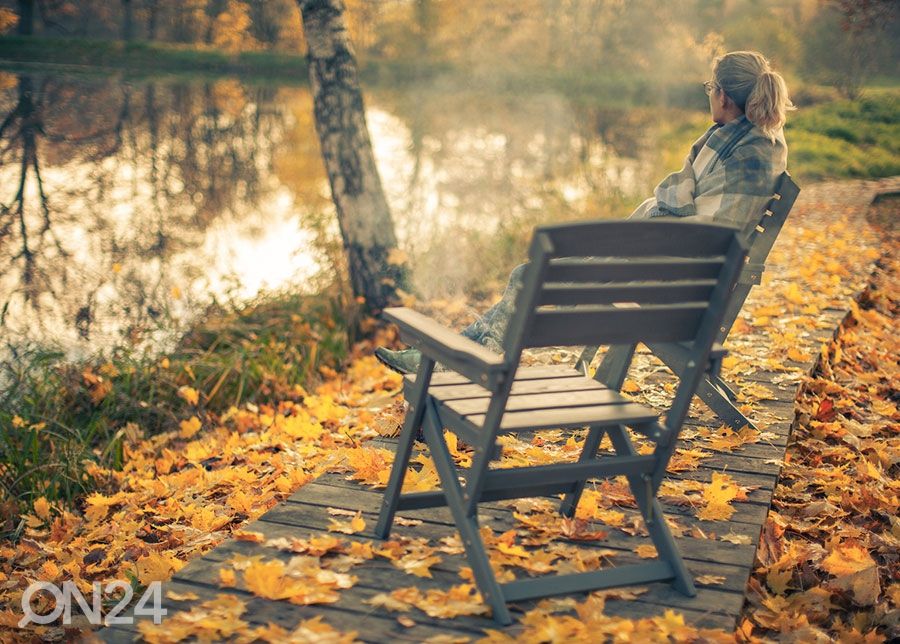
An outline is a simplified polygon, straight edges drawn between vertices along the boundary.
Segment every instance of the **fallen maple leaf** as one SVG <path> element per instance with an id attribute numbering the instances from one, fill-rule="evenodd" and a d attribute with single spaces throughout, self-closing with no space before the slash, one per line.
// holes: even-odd
<path id="1" fill-rule="evenodd" d="M 329 519 L 328 531 L 337 532 L 349 535 L 359 533 L 365 529 L 366 523 L 362 516 L 361 511 L 355 513 L 355 516 L 348 522 L 343 522 L 333 519 Z"/>
<path id="2" fill-rule="evenodd" d="M 740 491 L 738 487 L 730 476 L 717 472 L 713 472 L 711 483 L 706 486 L 702 494 L 704 506 L 697 514 L 699 519 L 713 521 L 730 519 L 735 510 L 729 503 L 737 497 Z"/>

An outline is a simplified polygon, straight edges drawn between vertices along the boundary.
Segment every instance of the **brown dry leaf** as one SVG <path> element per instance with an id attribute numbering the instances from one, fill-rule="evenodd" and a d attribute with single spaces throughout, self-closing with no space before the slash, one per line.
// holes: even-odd
<path id="1" fill-rule="evenodd" d="M 361 511 L 358 511 L 350 521 L 341 522 L 334 519 L 329 520 L 328 530 L 332 532 L 337 532 L 350 535 L 358 533 L 364 530 L 366 526 L 366 523 L 362 516 Z"/>
<path id="2" fill-rule="evenodd" d="M 636 547 L 634 551 L 639 557 L 644 558 L 656 558 L 658 555 L 657 551 L 654 545 L 650 544 L 644 544 Z"/>
<path id="3" fill-rule="evenodd" d="M 231 568 L 219 568 L 219 584 L 223 587 L 236 587 L 237 583 L 235 570 Z"/>
<path id="4" fill-rule="evenodd" d="M 695 576 L 695 581 L 700 584 L 705 585 L 723 585 L 726 579 L 726 576 L 708 575 L 701 575 L 696 577 Z"/>
<path id="5" fill-rule="evenodd" d="M 839 577 L 853 574 L 874 567 L 876 563 L 868 551 L 859 544 L 852 541 L 847 541 L 834 548 L 822 562 L 822 566 L 829 574 Z"/>
<path id="6" fill-rule="evenodd" d="M 730 542 L 737 545 L 749 545 L 753 542 L 749 535 L 742 535 L 731 533 L 728 534 L 720 537 L 720 540 Z"/>

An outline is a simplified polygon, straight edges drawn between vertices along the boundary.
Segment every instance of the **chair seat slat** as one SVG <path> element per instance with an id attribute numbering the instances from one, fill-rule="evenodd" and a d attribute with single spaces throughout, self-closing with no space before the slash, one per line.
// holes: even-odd
<path id="1" fill-rule="evenodd" d="M 557 367 L 551 368 L 542 367 L 532 368 L 522 368 L 517 371 L 510 396 L 529 395 L 561 391 L 602 391 L 608 388 L 593 379 L 585 378 L 581 372 L 567 366 L 561 369 Z M 478 385 L 470 384 L 456 384 L 456 379 L 447 378 L 452 384 L 432 384 L 429 391 L 436 399 L 443 401 L 472 398 L 490 398 L 491 392 Z M 404 388 L 407 393 L 411 393 L 415 380 L 413 374 L 405 375 Z M 534 378 L 535 372 L 542 377 Z"/>
<path id="2" fill-rule="evenodd" d="M 530 393 L 510 396 L 505 407 L 507 413 L 511 411 L 522 411 L 609 404 L 620 404 L 632 402 L 619 393 L 609 389 L 591 389 L 579 391 L 574 389 L 543 393 Z M 490 399 L 485 397 L 473 397 L 464 399 L 442 401 L 446 405 L 461 415 L 484 414 L 487 410 Z M 440 394 L 433 394 L 437 400 L 441 399 Z"/>
<path id="3" fill-rule="evenodd" d="M 504 413 L 500 426 L 500 432 L 514 432 L 535 429 L 584 427 L 590 425 L 631 424 L 652 422 L 658 419 L 658 415 L 654 410 L 635 403 L 625 403 L 525 411 Z M 484 420 L 484 415 L 475 414 L 464 417 L 473 424 L 480 425 Z"/>

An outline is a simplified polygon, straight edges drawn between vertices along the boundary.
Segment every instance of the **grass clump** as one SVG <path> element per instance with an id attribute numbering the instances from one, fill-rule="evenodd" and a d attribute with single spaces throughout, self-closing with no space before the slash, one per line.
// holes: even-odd
<path id="1" fill-rule="evenodd" d="M 95 467 L 118 468 L 123 464 L 123 445 L 128 441 L 175 429 L 187 439 L 204 427 L 213 426 L 229 408 L 248 404 L 262 405 L 279 400 L 303 400 L 306 388 L 318 381 L 320 369 L 337 366 L 348 354 L 347 320 L 336 299 L 292 295 L 266 296 L 236 311 L 210 310 L 204 320 L 189 331 L 174 351 L 164 356 L 135 355 L 120 348 L 110 356 L 72 363 L 59 352 L 33 348 L 18 353 L 0 366 L 3 389 L 0 395 L 0 511 L 0 536 L 14 534 L 21 528 L 14 519 L 40 497 L 69 504 L 104 485 L 90 474 Z"/>
<path id="2" fill-rule="evenodd" d="M 821 103 L 801 109 L 789 117 L 786 132 L 789 148 L 789 164 L 793 172 L 803 179 L 810 180 L 829 178 L 878 178 L 900 174 L 900 89 L 870 89 L 864 96 L 856 100 L 838 100 Z"/>

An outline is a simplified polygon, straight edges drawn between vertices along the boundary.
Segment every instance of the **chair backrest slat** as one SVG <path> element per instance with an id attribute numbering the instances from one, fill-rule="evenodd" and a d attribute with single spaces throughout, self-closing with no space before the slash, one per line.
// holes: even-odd
<path id="1" fill-rule="evenodd" d="M 648 282 L 617 284 L 612 285 L 589 283 L 545 283 L 537 301 L 540 306 L 560 305 L 631 303 L 646 304 L 664 304 L 708 300 L 716 283 L 715 279 L 666 282 Z"/>
<path id="2" fill-rule="evenodd" d="M 523 343 L 524 348 L 549 346 L 571 346 L 595 343 L 601 337 L 604 344 L 625 344 L 637 341 L 648 342 L 673 342 L 693 340 L 708 306 L 705 301 L 675 305 L 643 305 L 632 308 L 621 308 L 613 306 L 591 306 L 554 309 L 540 309 L 535 312 L 531 328 Z"/>
<path id="3" fill-rule="evenodd" d="M 669 218 L 652 222 L 656 225 L 650 227 L 629 225 L 637 221 L 598 222 L 594 221 L 541 228 L 549 235 L 553 245 L 553 257 L 609 257 L 616 258 L 633 257 L 674 256 L 688 258 L 710 258 L 712 249 L 727 247 L 732 231 L 720 226 L 711 226 Z M 690 227 L 691 231 L 686 233 L 685 226 Z"/>
<path id="4" fill-rule="evenodd" d="M 601 282 L 627 279 L 640 280 L 653 278 L 661 273 L 674 280 L 701 279 L 715 279 L 721 270 L 724 257 L 695 259 L 687 258 L 635 258 L 627 260 L 581 259 L 564 258 L 552 260 L 547 268 L 546 275 L 547 282 L 580 282 L 592 279 Z"/>

